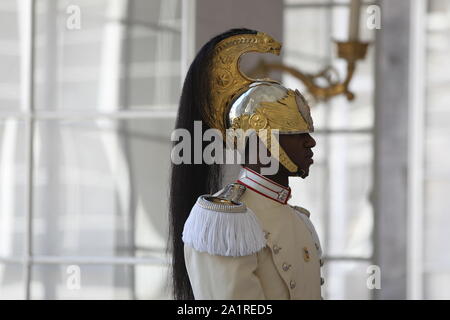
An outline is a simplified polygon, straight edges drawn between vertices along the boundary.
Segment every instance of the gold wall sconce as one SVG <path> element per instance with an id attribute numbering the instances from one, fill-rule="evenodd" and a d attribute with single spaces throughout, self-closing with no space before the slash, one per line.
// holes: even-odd
<path id="1" fill-rule="evenodd" d="M 346 61 L 346 77 L 341 81 L 337 70 L 332 66 L 327 66 L 320 71 L 314 74 L 303 72 L 294 67 L 279 63 L 272 63 L 261 60 L 252 72 L 260 74 L 267 74 L 271 71 L 279 71 L 286 72 L 290 74 L 301 81 L 316 101 L 326 101 L 335 96 L 342 94 L 346 96 L 349 101 L 354 99 L 355 95 L 350 91 L 349 86 L 355 72 L 357 61 L 365 59 L 369 43 L 358 41 L 361 0 L 351 0 L 350 8 L 349 35 L 349 40 L 342 42 L 336 41 L 337 56 Z"/>

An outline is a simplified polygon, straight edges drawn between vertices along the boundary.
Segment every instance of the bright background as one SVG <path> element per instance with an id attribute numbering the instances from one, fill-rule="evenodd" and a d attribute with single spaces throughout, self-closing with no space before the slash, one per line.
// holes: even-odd
<path id="1" fill-rule="evenodd" d="M 283 42 L 282 62 L 306 72 L 315 72 L 332 63 L 344 77 L 346 64 L 337 59 L 332 40 L 347 40 L 348 1 L 192 0 L 2 0 L 0 4 L 0 299 L 170 299 L 167 272 L 170 261 L 165 254 L 167 235 L 167 207 L 171 138 L 183 77 L 198 48 L 212 36 L 229 28 L 245 26 L 265 31 Z M 351 86 L 357 98 L 350 103 L 343 97 L 312 105 L 316 131 L 315 162 L 308 180 L 292 179 L 293 203 L 309 208 L 322 241 L 325 257 L 323 297 L 329 299 L 450 298 L 450 258 L 447 245 L 450 241 L 448 230 L 450 199 L 446 193 L 450 186 L 449 148 L 450 94 L 450 0 L 399 0 L 395 1 L 366 2 L 361 15 L 361 39 L 371 42 L 366 59 L 358 64 Z M 380 4 L 382 17 L 381 30 L 370 30 L 365 26 L 366 6 Z M 366 283 L 369 265 L 381 265 L 381 290 L 368 290 Z M 388 83 L 384 80 L 399 77 L 398 70 L 383 67 L 384 62 L 405 66 L 403 81 Z M 282 75 L 285 86 L 302 89 L 302 84 L 291 76 Z M 70 18 L 79 9 L 81 28 L 70 28 Z M 385 129 L 381 124 L 393 122 L 384 110 L 395 110 L 396 124 Z M 73 269 L 80 272 L 80 288 L 72 289 Z M 383 194 L 399 200 L 400 206 L 390 206 Z M 389 97 L 397 97 L 403 106 L 385 104 Z M 380 152 L 389 142 L 393 144 L 388 153 Z M 247 56 L 244 62 L 251 64 L 255 58 Z M 385 165 L 397 171 L 380 170 Z M 396 29 L 396 36 L 385 36 Z"/>

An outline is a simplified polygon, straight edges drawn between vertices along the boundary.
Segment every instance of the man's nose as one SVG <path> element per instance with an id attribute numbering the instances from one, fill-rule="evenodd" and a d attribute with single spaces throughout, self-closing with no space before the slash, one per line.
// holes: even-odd
<path id="1" fill-rule="evenodd" d="M 316 146 L 316 142 L 314 138 L 310 135 L 308 135 L 308 138 L 305 144 L 305 147 L 312 148 L 314 148 Z"/>

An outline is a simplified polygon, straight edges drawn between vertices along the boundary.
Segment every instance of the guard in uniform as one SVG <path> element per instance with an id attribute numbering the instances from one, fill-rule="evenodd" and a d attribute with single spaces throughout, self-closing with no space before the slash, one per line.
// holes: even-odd
<path id="1" fill-rule="evenodd" d="M 208 166 L 203 163 L 172 167 L 171 206 L 171 227 L 173 266 L 172 275 L 175 299 L 320 299 L 322 280 L 320 268 L 323 264 L 320 242 L 306 209 L 288 204 L 291 192 L 288 186 L 280 184 L 257 172 L 244 164 L 235 182 L 218 191 L 221 173 L 219 166 Z M 226 128 L 252 130 L 269 151 L 275 144 L 279 149 L 278 155 L 272 154 L 289 175 L 302 175 L 299 164 L 294 161 L 294 157 L 281 147 L 280 142 L 270 134 L 270 130 L 277 129 L 281 135 L 303 135 L 314 131 L 308 105 L 299 92 L 288 89 L 270 79 L 257 80 L 248 78 L 239 69 L 239 60 L 242 54 L 249 52 L 280 53 L 281 45 L 267 34 L 245 29 L 233 29 L 212 39 L 200 50 L 189 71 L 183 88 L 176 128 L 194 130 L 189 121 L 200 120 L 204 122 L 202 130 L 213 128 L 220 130 L 225 137 Z M 197 181 L 190 188 L 185 185 L 183 190 L 180 184 L 189 182 L 191 178 Z"/>

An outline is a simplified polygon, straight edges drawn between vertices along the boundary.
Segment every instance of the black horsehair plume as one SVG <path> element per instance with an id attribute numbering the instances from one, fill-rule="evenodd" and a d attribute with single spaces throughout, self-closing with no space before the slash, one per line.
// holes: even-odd
<path id="1" fill-rule="evenodd" d="M 200 195 L 214 193 L 220 189 L 222 176 L 220 164 L 209 165 L 204 163 L 194 164 L 193 152 L 191 152 L 191 164 L 173 164 L 171 169 L 169 217 L 169 236 L 168 251 L 172 256 L 171 279 L 174 297 L 178 300 L 192 300 L 194 297 L 185 264 L 184 253 L 184 245 L 182 239 L 182 230 L 192 208 Z M 210 103 L 210 70 L 214 49 L 217 43 L 231 36 L 241 34 L 256 34 L 257 31 L 242 28 L 240 29 L 232 29 L 216 36 L 207 42 L 198 52 L 187 73 L 183 86 L 179 104 L 178 115 L 176 120 L 175 129 L 185 128 L 193 135 L 194 131 L 194 121 L 199 121 L 203 120 L 202 113 Z M 209 128 L 206 123 L 202 121 L 202 133 Z M 194 139 L 191 139 L 191 150 L 194 150 Z"/>

